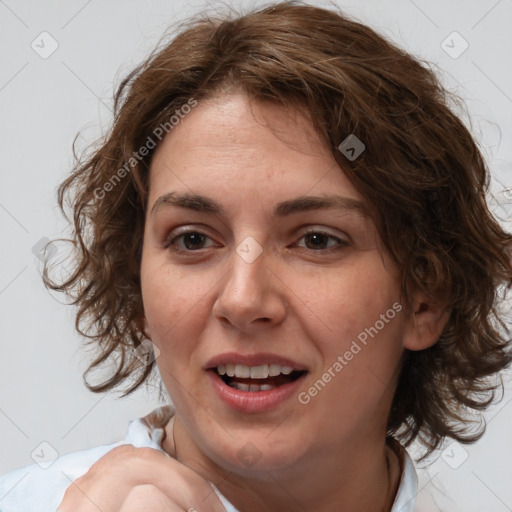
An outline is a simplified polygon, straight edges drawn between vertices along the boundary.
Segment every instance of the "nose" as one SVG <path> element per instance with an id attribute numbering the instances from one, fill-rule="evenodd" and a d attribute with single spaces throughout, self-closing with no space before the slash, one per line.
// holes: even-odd
<path id="1" fill-rule="evenodd" d="M 262 252 L 253 259 L 255 254 L 233 251 L 229 264 L 230 266 L 226 275 L 221 279 L 221 288 L 213 307 L 213 315 L 226 325 L 230 325 L 241 331 L 252 332 L 279 324 L 284 319 L 286 312 L 285 294 L 283 292 L 285 286 L 275 270 L 269 267 L 270 261 L 269 251 L 262 247 Z M 251 250 L 255 250 L 254 245 Z"/>

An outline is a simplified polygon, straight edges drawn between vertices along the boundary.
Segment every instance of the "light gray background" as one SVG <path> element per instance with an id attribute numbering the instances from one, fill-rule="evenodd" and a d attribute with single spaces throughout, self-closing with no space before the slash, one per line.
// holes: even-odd
<path id="1" fill-rule="evenodd" d="M 2 356 L 0 360 L 0 474 L 33 462 L 30 455 L 43 440 L 51 444 L 60 454 L 120 440 L 125 435 L 127 422 L 152 410 L 158 404 L 156 388 L 144 390 L 120 401 L 115 393 L 100 395 L 90 393 L 82 383 L 82 373 L 90 357 L 74 330 L 73 307 L 61 304 L 63 297 L 52 297 L 44 288 L 40 277 L 41 263 L 31 249 L 43 236 L 52 239 L 61 236 L 65 224 L 56 205 L 55 189 L 72 166 L 71 142 L 79 130 L 82 142 L 92 142 L 111 119 L 112 87 L 146 56 L 170 24 L 206 7 L 214 10 L 223 4 L 164 0 L 90 0 L 52 1 L 0 0 L 0 146 L 1 150 L 0 231 L 2 239 L 0 255 L 0 319 Z M 472 130 L 484 149 L 493 174 L 491 206 L 511 229 L 509 205 L 497 206 L 507 198 L 504 188 L 512 186 L 512 0 L 447 0 L 339 1 L 338 5 L 392 39 L 417 56 L 435 64 L 445 84 L 465 98 L 472 120 Z M 463 447 L 452 445 L 420 475 L 428 485 L 442 489 L 463 511 L 498 512 L 512 510 L 512 435 L 511 373 L 505 375 L 507 390 L 503 400 L 485 414 L 489 424 L 486 435 L 478 444 Z M 58 42 L 58 49 L 45 60 L 30 47 L 44 30 Z M 456 59 L 452 56 L 459 43 L 456 35 L 444 41 L 455 30 L 470 44 L 467 50 Z M 259 6 L 261 1 L 231 3 L 235 6 Z M 448 505 L 449 512 L 457 507 Z"/>

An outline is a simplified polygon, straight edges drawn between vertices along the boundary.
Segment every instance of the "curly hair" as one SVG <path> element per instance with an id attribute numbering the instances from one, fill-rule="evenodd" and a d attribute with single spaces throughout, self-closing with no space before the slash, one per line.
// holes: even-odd
<path id="1" fill-rule="evenodd" d="M 411 308 L 411 293 L 418 291 L 452 313 L 440 338 L 432 347 L 421 351 L 406 351 L 388 421 L 388 432 L 407 446 L 417 437 L 430 455 L 446 436 L 467 444 L 478 440 L 486 429 L 478 413 L 491 404 L 502 381 L 495 377 L 511 363 L 509 332 L 500 306 L 512 280 L 512 238 L 492 215 L 485 201 L 491 176 L 480 150 L 463 122 L 452 110 L 449 102 L 458 99 L 445 90 L 428 64 L 412 56 L 368 27 L 335 10 L 320 8 L 288 0 L 242 14 L 217 16 L 202 14 L 186 21 L 172 41 L 158 44 L 152 54 L 120 83 L 114 95 L 114 120 L 107 134 L 77 158 L 72 174 L 62 182 L 57 193 L 60 207 L 65 215 L 65 199 L 72 210 L 72 273 L 59 283 L 51 279 L 46 265 L 42 276 L 47 287 L 65 292 L 77 308 L 76 329 L 100 350 L 84 374 L 84 381 L 89 390 L 102 393 L 132 379 L 124 397 L 148 380 L 155 363 L 143 365 L 133 353 L 141 343 L 143 310 L 139 270 L 151 159 L 164 131 L 168 134 L 188 105 L 233 89 L 244 91 L 250 98 L 302 110 L 351 182 L 372 207 L 374 220 L 383 243 L 401 271 L 401 293 L 407 312 Z M 338 147 L 352 133 L 367 147 L 357 159 L 348 159 Z M 114 356 L 117 364 L 107 379 L 97 385 L 87 383 L 87 373 L 106 364 Z M 472 432 L 469 414 L 479 416 L 480 430 Z"/>

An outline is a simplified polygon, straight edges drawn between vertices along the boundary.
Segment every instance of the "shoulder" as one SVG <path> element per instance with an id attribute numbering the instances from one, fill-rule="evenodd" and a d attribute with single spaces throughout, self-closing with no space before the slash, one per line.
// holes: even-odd
<path id="1" fill-rule="evenodd" d="M 461 510 L 444 487 L 441 482 L 435 481 L 439 471 L 437 471 L 432 474 L 428 467 L 416 467 L 411 456 L 405 448 L 396 441 L 394 439 L 391 443 L 400 458 L 401 478 L 399 488 L 394 505 L 391 512 L 440 512 L 448 510 L 451 512 L 461 512 Z"/>
<path id="2" fill-rule="evenodd" d="M 87 472 L 94 463 L 108 452 L 116 447 L 127 443 L 126 441 L 75 452 L 59 457 L 50 466 L 45 468 L 36 464 L 29 465 L 15 470 L 0 477 L 0 512 L 19 512 L 23 511 L 40 512 L 55 511 L 62 500 L 66 489 L 75 480 Z"/>
<path id="3" fill-rule="evenodd" d="M 165 435 L 164 426 L 174 413 L 173 409 L 169 406 L 164 406 L 156 409 L 146 416 L 131 421 L 128 426 L 128 430 L 124 440 L 111 444 L 74 452 L 57 458 L 51 465 L 44 465 L 33 464 L 15 470 L 0 477 L 0 512 L 44 512 L 55 511 L 62 500 L 66 490 L 76 479 L 87 473 L 91 466 L 107 453 L 118 446 L 130 444 L 136 447 L 150 447 L 163 451 L 161 444 Z"/>

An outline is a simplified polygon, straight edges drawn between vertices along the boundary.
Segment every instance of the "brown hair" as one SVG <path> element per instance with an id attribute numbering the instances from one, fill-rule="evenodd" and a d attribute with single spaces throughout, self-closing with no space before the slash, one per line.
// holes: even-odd
<path id="1" fill-rule="evenodd" d="M 501 228 L 486 206 L 489 173 L 479 150 L 467 128 L 448 106 L 449 96 L 428 67 L 367 27 L 338 12 L 294 2 L 280 2 L 244 15 L 210 18 L 207 14 L 191 20 L 172 41 L 156 50 L 120 84 L 114 97 L 114 125 L 94 149 L 78 158 L 73 174 L 62 183 L 57 194 L 61 210 L 68 194 L 73 215 L 73 273 L 59 285 L 50 279 L 46 267 L 43 278 L 49 288 L 67 292 L 78 308 L 75 328 L 99 347 L 99 353 L 83 376 L 88 389 L 99 393 L 111 389 L 129 378 L 135 380 L 122 397 L 130 393 L 147 380 L 155 363 L 143 365 L 132 352 L 141 342 L 140 320 L 143 314 L 139 270 L 149 171 L 153 148 L 141 159 L 137 151 L 155 139 L 155 130 L 188 103 L 212 97 L 229 86 L 245 91 L 251 98 L 302 109 L 351 181 L 374 209 L 376 224 L 383 242 L 402 272 L 402 292 L 406 307 L 412 291 L 419 290 L 441 306 L 452 310 L 451 318 L 438 342 L 426 351 L 406 352 L 388 422 L 388 431 L 407 445 L 417 436 L 431 454 L 446 435 L 463 442 L 475 442 L 484 432 L 470 433 L 467 413 L 485 409 L 493 400 L 498 385 L 488 379 L 511 363 L 508 330 L 497 308 L 501 302 L 498 292 L 512 283 L 511 251 L 512 237 Z M 86 375 L 117 355 L 116 367 L 108 379 L 94 386 L 87 382 Z M 367 146 L 364 152 L 352 161 L 337 148 L 352 133 Z"/>

